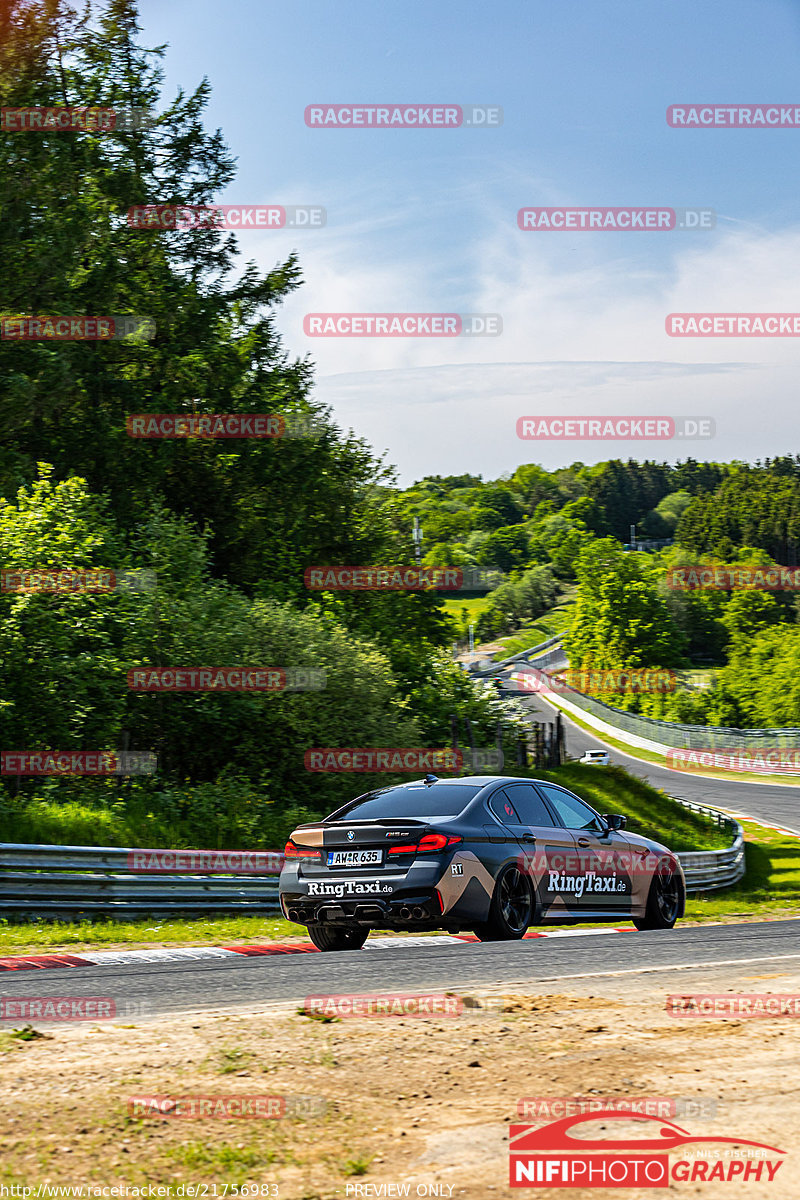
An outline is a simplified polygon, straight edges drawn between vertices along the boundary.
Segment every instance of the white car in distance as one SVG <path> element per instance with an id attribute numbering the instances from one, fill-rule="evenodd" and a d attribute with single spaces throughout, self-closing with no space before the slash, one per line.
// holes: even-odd
<path id="1" fill-rule="evenodd" d="M 608 751 L 600 750 L 586 750 L 579 760 L 579 763 L 593 765 L 610 765 L 610 757 Z"/>

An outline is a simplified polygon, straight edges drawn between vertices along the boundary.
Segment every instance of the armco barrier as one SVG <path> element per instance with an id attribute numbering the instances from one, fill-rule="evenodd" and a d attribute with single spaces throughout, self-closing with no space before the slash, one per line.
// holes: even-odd
<path id="1" fill-rule="evenodd" d="M 279 911 L 277 871 L 260 875 L 211 873 L 160 874 L 132 869 L 127 856 L 134 852 L 126 848 L 90 847 L 0 843 L 0 916 L 9 913 L 66 918 L 96 915 L 121 918 L 160 914 L 230 912 L 267 915 Z M 162 856 L 168 851 L 152 849 L 150 853 Z"/>
<path id="2" fill-rule="evenodd" d="M 691 725 L 661 720 L 623 711 L 563 683 L 558 689 L 558 696 L 616 729 L 661 746 L 678 749 L 713 750 L 740 750 L 746 752 L 778 748 L 800 749 L 800 728 L 790 727 L 771 729 L 747 729 Z M 561 637 L 556 637 L 538 647 L 500 663 L 495 663 L 489 674 L 524 660 L 541 670 L 557 670 L 567 666 L 567 659 L 554 647 Z"/>
<path id="3" fill-rule="evenodd" d="M 681 724 L 624 712 L 569 687 L 559 687 L 559 693 L 578 707 L 624 732 L 676 749 L 719 750 L 731 749 L 748 752 L 779 747 L 800 748 L 800 728 L 758 729 L 745 729 Z"/>
<path id="4" fill-rule="evenodd" d="M 558 634 L 532 648 L 523 651 L 506 659 L 493 662 L 490 667 L 483 671 L 476 673 L 483 676 L 501 672 L 519 663 L 527 662 L 539 669 L 551 668 L 556 669 L 566 668 L 568 664 L 562 645 L 562 635 Z"/>
<path id="5" fill-rule="evenodd" d="M 682 852 L 677 855 L 685 874 L 687 892 L 698 892 L 731 886 L 743 878 L 746 867 L 743 829 L 737 821 L 718 810 L 677 797 L 670 797 L 681 805 L 706 816 L 722 828 L 729 831 L 733 839 L 730 847 L 715 851 Z"/>

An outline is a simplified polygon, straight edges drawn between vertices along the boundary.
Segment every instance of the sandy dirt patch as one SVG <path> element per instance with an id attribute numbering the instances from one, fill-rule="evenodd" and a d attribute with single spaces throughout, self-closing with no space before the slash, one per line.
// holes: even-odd
<path id="1" fill-rule="evenodd" d="M 774 1181 L 688 1182 L 673 1185 L 673 1195 L 796 1200 L 800 1137 L 800 1019 L 716 1020 L 676 1019 L 665 1012 L 666 992 L 800 993 L 800 972 L 732 975 L 721 971 L 626 976 L 598 996 L 596 982 L 575 980 L 559 994 L 510 995 L 471 993 L 461 1017 L 364 1017 L 323 1022 L 296 1014 L 296 1006 L 156 1019 L 135 1025 L 39 1025 L 47 1037 L 24 1041 L 0 1033 L 0 1183 L 29 1186 L 79 1184 L 110 1186 L 172 1185 L 171 1195 L 182 1195 L 178 1185 L 205 1185 L 208 1197 L 249 1183 L 282 1200 L 333 1200 L 341 1197 L 442 1196 L 470 1200 L 527 1194 L 509 1187 L 509 1123 L 545 1124 L 548 1119 L 518 1116 L 518 1100 L 525 1097 L 671 1098 L 679 1102 L 674 1121 L 696 1137 L 735 1137 L 768 1143 L 787 1152 Z M 278 1119 L 135 1118 L 127 1110 L 131 1096 L 288 1097 L 288 1114 Z M 630 1200 L 640 1192 L 612 1188 L 579 1193 Z M 613 1123 L 613 1136 L 631 1135 L 637 1122 Z M 539 1186 L 528 1194 L 563 1198 L 563 1190 Z"/>

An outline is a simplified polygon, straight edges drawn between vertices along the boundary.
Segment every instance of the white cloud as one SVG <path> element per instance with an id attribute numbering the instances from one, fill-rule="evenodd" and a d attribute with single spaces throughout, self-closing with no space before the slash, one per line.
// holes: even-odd
<path id="1" fill-rule="evenodd" d="M 337 420 L 361 434 L 399 466 L 404 482 L 428 473 L 481 472 L 489 478 L 529 460 L 549 465 L 623 457 L 750 459 L 800 450 L 796 435 L 796 369 L 800 353 L 798 338 L 670 338 L 663 325 L 669 312 L 799 312 L 800 232 L 770 233 L 725 224 L 714 233 L 612 234 L 520 233 L 511 215 L 491 209 L 491 229 L 455 254 L 449 241 L 438 253 L 427 235 L 420 245 L 409 235 L 409 211 L 398 202 L 386 208 L 379 226 L 365 222 L 296 237 L 307 284 L 287 302 L 278 320 L 290 352 L 310 353 L 317 365 L 317 397 L 333 406 Z M 550 414 L 709 415 L 717 421 L 717 436 L 713 441 L 675 442 L 530 443 L 516 438 L 516 418 L 522 415 Z M 306 338 L 302 332 L 302 315 L 309 312 L 500 312 L 505 330 L 498 338 L 420 339 L 390 338 Z M 245 253 L 270 266 L 286 249 L 271 239 L 242 243 Z M 441 220 L 446 207 L 442 202 L 433 222 Z"/>

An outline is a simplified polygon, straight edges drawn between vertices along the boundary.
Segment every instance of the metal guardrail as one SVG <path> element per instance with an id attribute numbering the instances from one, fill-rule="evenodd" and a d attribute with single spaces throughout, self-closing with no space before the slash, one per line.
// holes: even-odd
<path id="1" fill-rule="evenodd" d="M 703 750 L 733 750 L 751 752 L 782 747 L 796 749 L 800 744 L 800 728 L 748 729 L 691 725 L 665 721 L 622 711 L 563 684 L 559 691 L 576 706 L 621 730 L 672 748 Z"/>
<path id="2" fill-rule="evenodd" d="M 621 710 L 563 683 L 559 690 L 576 706 L 621 730 L 676 749 L 713 750 L 732 750 L 754 753 L 760 750 L 783 748 L 797 749 L 800 744 L 800 728 L 793 727 L 748 729 L 692 725 L 667 721 Z M 494 664 L 481 674 L 489 675 L 520 662 L 536 659 L 536 668 L 561 670 L 569 665 L 561 644 L 560 633 L 536 647 Z"/>
<path id="3" fill-rule="evenodd" d="M 541 667 L 567 665 L 567 661 L 561 647 L 562 634 L 557 634 L 536 646 L 520 652 L 506 659 L 494 662 L 483 671 L 475 673 L 482 676 L 496 673 L 517 663 L 537 659 L 537 666 Z M 553 648 L 558 648 L 554 654 Z"/>
<path id="4" fill-rule="evenodd" d="M 690 810 L 700 813 L 713 820 L 715 824 L 731 832 L 733 839 L 731 846 L 717 851 L 683 852 L 676 854 L 685 873 L 687 893 L 711 890 L 730 886 L 742 879 L 746 871 L 744 837 L 742 826 L 732 818 L 718 810 L 674 796 L 670 798 Z"/>
<path id="5" fill-rule="evenodd" d="M 703 750 L 733 750 L 753 753 L 761 749 L 787 748 L 796 749 L 800 744 L 800 728 L 750 729 L 691 725 L 667 721 L 621 710 L 563 683 L 558 691 L 578 707 L 620 730 L 672 748 Z M 535 663 L 538 668 L 567 666 L 567 661 L 562 652 L 562 661 L 552 662 L 552 652 Z M 533 657 L 533 650 L 524 653 Z M 516 661 L 523 656 L 515 656 Z"/>
<path id="6" fill-rule="evenodd" d="M 271 914 L 278 911 L 278 872 L 237 874 L 207 871 L 174 873 L 158 873 L 133 869 L 128 856 L 144 852 L 121 848 L 0 843 L 0 917 L 11 913 L 68 919 L 93 916 L 130 917 L 159 914 L 233 912 L 248 914 Z M 152 855 L 191 853 L 178 851 L 147 850 Z"/>

